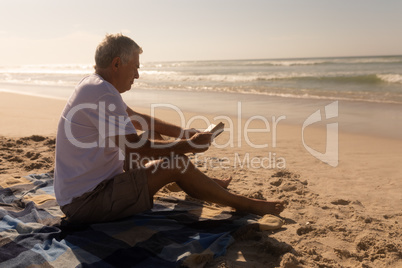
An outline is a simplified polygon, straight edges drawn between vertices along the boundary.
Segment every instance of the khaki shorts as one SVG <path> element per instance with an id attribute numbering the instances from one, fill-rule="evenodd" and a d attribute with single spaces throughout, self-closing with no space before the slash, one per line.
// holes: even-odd
<path id="1" fill-rule="evenodd" d="M 152 208 L 153 204 L 153 199 L 149 195 L 147 177 L 144 169 L 136 169 L 118 175 L 111 179 L 102 182 L 93 190 L 73 199 L 71 203 L 63 206 L 61 208 L 65 215 L 67 221 L 79 223 L 90 223 L 110 221 L 116 220 L 136 214 Z"/>

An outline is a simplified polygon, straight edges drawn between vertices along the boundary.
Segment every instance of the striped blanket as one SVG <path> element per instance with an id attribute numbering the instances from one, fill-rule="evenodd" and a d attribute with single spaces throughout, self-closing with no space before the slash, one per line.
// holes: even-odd
<path id="1" fill-rule="evenodd" d="M 48 173 L 17 178 L 0 178 L 0 267 L 92 267 L 175 267 L 180 266 L 201 267 L 210 259 L 225 254 L 226 249 L 233 241 L 233 233 L 241 227 L 250 222 L 255 222 L 256 216 L 239 214 L 225 211 L 217 208 L 196 203 L 168 197 L 160 197 L 155 200 L 155 205 L 153 209 L 126 219 L 114 222 L 86 225 L 76 225 L 68 224 L 63 220 L 64 216 L 56 202 L 54 195 L 52 174 Z"/>

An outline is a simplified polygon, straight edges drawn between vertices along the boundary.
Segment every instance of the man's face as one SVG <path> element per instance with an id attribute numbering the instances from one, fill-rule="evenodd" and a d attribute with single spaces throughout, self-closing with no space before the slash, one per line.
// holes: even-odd
<path id="1" fill-rule="evenodd" d="M 120 65 L 119 76 L 118 82 L 119 81 L 118 91 L 121 93 L 125 92 L 131 89 L 132 84 L 134 83 L 134 79 L 138 79 L 139 75 L 138 70 L 140 66 L 139 59 L 139 54 L 135 52 L 134 52 L 131 57 L 129 61 L 125 64 Z"/>

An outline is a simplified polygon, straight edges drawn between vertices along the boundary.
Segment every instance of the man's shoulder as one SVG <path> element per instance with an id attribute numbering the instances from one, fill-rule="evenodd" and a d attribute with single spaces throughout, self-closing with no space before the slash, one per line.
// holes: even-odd
<path id="1" fill-rule="evenodd" d="M 104 80 L 96 74 L 92 74 L 84 78 L 83 78 L 76 88 L 76 98 L 83 100 L 98 100 L 106 97 L 108 98 L 119 97 L 117 90 L 109 83 Z"/>
<path id="2" fill-rule="evenodd" d="M 102 90 L 100 89 L 109 90 L 109 86 L 108 83 L 99 76 L 96 74 L 92 74 L 85 77 L 78 83 L 77 88 L 78 90 L 87 89 L 93 89 L 91 88 Z"/>

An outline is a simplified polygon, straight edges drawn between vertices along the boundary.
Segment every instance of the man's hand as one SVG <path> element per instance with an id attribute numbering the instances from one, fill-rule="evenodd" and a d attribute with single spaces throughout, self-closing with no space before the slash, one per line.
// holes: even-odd
<path id="1" fill-rule="evenodd" d="M 193 148 L 192 152 L 194 153 L 198 153 L 203 152 L 207 150 L 211 144 L 212 140 L 212 133 L 198 132 L 197 133 L 193 135 L 189 141 L 190 146 Z"/>

